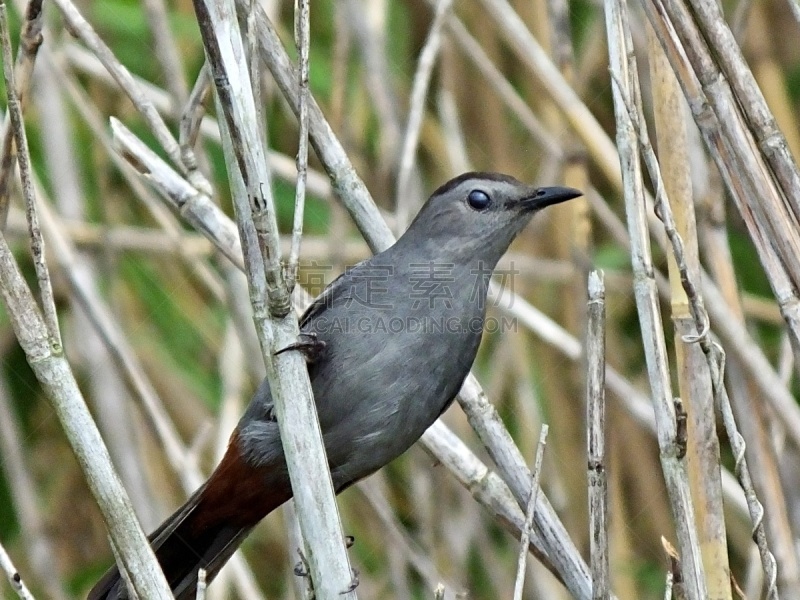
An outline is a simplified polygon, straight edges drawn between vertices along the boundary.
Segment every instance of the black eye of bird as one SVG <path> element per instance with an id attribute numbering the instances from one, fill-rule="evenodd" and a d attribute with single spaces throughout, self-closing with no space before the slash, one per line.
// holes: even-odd
<path id="1" fill-rule="evenodd" d="M 481 190 L 472 190 L 467 197 L 467 201 L 470 207 L 476 210 L 483 210 L 490 206 L 491 200 L 488 194 Z"/>

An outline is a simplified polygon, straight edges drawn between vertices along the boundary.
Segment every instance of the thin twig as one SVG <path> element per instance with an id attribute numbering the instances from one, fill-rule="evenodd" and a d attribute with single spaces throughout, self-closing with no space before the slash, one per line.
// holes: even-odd
<path id="1" fill-rule="evenodd" d="M 21 600 L 34 600 L 33 596 L 27 588 L 19 573 L 13 564 L 3 545 L 0 542 L 0 569 L 5 573 L 9 583 Z"/>
<path id="2" fill-rule="evenodd" d="M 401 232 L 405 230 L 410 219 L 413 200 L 409 187 L 409 181 L 414 165 L 421 126 L 425 110 L 425 102 L 434 66 L 441 47 L 442 29 L 452 4 L 452 0 L 438 0 L 428 35 L 419 57 L 418 64 L 414 77 L 409 104 L 408 119 L 402 141 L 397 178 L 395 202 L 397 220 L 395 225 L 396 231 Z"/>
<path id="3" fill-rule="evenodd" d="M 505 482 L 473 453 L 459 437 L 439 419 L 423 434 L 421 441 L 425 450 L 439 462 L 445 465 L 462 486 L 471 493 L 474 498 L 516 538 L 522 535 L 526 516 L 519 506 Z M 538 549 L 545 545 L 536 528 L 531 529 L 530 550 L 548 569 L 557 574 L 552 560 Z M 591 598 L 590 583 L 587 578 L 586 590 L 574 597 L 588 600 Z"/>
<path id="4" fill-rule="evenodd" d="M 471 373 L 465 381 L 457 398 L 468 419 L 470 425 L 478 434 L 508 485 L 519 507 L 527 507 L 532 476 L 520 452 L 494 406 L 489 402 L 475 377 Z M 557 567 L 557 572 L 573 595 L 579 598 L 589 598 L 591 594 L 591 582 L 588 567 L 578 554 L 573 542 L 556 516 L 546 494 L 540 494 L 534 518 L 536 531 L 541 535 L 544 546 L 539 546 L 548 553 Z"/>
<path id="5" fill-rule="evenodd" d="M 182 109 L 179 124 L 179 136 L 178 140 L 182 158 L 187 168 L 197 169 L 196 158 L 193 149 L 196 143 L 205 112 L 204 104 L 211 88 L 211 82 L 207 63 L 204 63 L 198 74 L 193 87 Z"/>
<path id="6" fill-rule="evenodd" d="M 144 0 L 142 4 L 151 32 L 153 40 L 153 53 L 159 63 L 174 103 L 179 106 L 185 103 L 188 95 L 188 91 L 184 74 L 183 62 L 179 53 L 176 40 L 170 29 L 170 22 L 165 0 Z"/>
<path id="7" fill-rule="evenodd" d="M 45 249 L 37 217 L 35 194 L 31 177 L 30 157 L 22 113 L 22 108 L 17 95 L 11 43 L 9 33 L 6 6 L 4 2 L 0 4 L 0 41 L 2 48 L 5 86 L 8 102 L 8 110 L 17 150 L 17 155 L 28 222 L 32 257 L 38 282 L 45 322 L 54 351 L 59 353 L 62 345 L 49 271 L 46 264 Z"/>
<path id="8" fill-rule="evenodd" d="M 199 171 L 189 171 L 183 163 L 180 147 L 153 104 L 126 67 L 122 65 L 107 45 L 103 42 L 94 29 L 70 0 L 55 0 L 55 4 L 61 12 L 72 33 L 78 36 L 99 59 L 120 87 L 128 96 L 143 117 L 158 141 L 180 172 L 188 177 L 193 186 L 209 194 L 211 193 L 211 185 Z"/>
<path id="9" fill-rule="evenodd" d="M 620 167 L 616 150 L 608 135 L 594 116 L 568 83 L 542 47 L 530 32 L 524 22 L 506 0 L 481 0 L 486 10 L 486 14 L 494 21 L 499 31 L 522 61 L 535 73 L 548 93 L 565 116 L 585 144 L 592 158 L 609 181 L 617 188 L 622 188 Z"/>
<path id="10" fill-rule="evenodd" d="M 309 0 L 299 0 L 295 22 L 297 34 L 296 44 L 299 51 L 298 86 L 299 90 L 299 137 L 298 152 L 296 161 L 297 175 L 296 191 L 292 233 L 292 240 L 286 272 L 288 289 L 293 290 L 296 281 L 303 227 L 304 213 L 308 167 L 308 93 L 310 28 L 310 5 Z"/>
<path id="11" fill-rule="evenodd" d="M 16 70 L 13 76 L 16 82 L 16 86 L 13 90 L 21 107 L 24 103 L 30 87 L 31 77 L 37 54 L 43 40 L 42 31 L 44 20 L 42 8 L 43 0 L 31 0 L 25 12 L 25 21 L 22 30 L 17 58 Z M 10 201 L 10 189 L 16 158 L 12 144 L 16 133 L 11 122 L 11 115 L 9 111 L 6 116 L 3 126 L 2 142 L 0 149 L 0 229 L 5 229 Z"/>
<path id="12" fill-rule="evenodd" d="M 536 508 L 543 455 L 549 429 L 547 424 L 543 424 L 541 428 L 531 483 L 530 497 L 528 503 L 524 525 L 520 538 L 520 550 L 518 556 L 516 577 L 513 596 L 514 600 L 522 600 L 528 551 Z"/>
<path id="13" fill-rule="evenodd" d="M 193 276 L 217 298 L 221 298 L 223 294 L 218 276 L 204 262 L 191 257 L 185 252 L 180 240 L 183 230 L 175 214 L 158 202 L 150 190 L 140 182 L 133 171 L 142 165 L 128 160 L 118 152 L 114 152 L 114 144 L 103 118 L 91 102 L 88 96 L 73 79 L 60 68 L 54 64 L 46 47 L 42 57 L 51 67 L 51 73 L 71 99 L 74 107 L 94 134 L 95 138 L 109 154 L 110 159 L 119 169 L 122 175 L 153 218 L 173 240 L 173 244 L 180 256 L 186 263 Z M 193 213 L 191 199 L 187 199 L 184 208 L 190 217 Z M 160 164 L 166 162 L 159 157 Z"/>

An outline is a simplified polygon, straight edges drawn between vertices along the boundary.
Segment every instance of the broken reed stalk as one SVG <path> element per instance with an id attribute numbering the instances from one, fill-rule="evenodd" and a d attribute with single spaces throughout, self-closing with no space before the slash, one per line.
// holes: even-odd
<path id="1" fill-rule="evenodd" d="M 605 444 L 605 287 L 603 271 L 591 271 L 588 280 L 588 321 L 586 343 L 587 380 L 586 384 L 588 437 L 587 435 L 590 544 L 590 565 L 592 576 L 592 600 L 608 600 L 610 595 L 608 527 L 608 493 L 606 469 Z"/>

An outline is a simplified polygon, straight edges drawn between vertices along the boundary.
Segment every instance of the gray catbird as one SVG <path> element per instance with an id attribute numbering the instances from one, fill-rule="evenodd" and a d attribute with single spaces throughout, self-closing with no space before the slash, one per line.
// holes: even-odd
<path id="1" fill-rule="evenodd" d="M 354 266 L 328 286 L 302 317 L 300 326 L 309 363 L 308 367 L 334 487 L 337 493 L 379 469 L 408 449 L 452 402 L 471 367 L 481 339 L 489 278 L 501 256 L 538 209 L 582 195 L 578 190 L 558 187 L 534 188 L 504 174 L 466 173 L 442 185 L 427 201 L 403 236 L 390 248 Z M 292 497 L 292 493 L 267 381 L 261 384 L 231 437 L 225 456 L 206 483 L 149 537 L 176 599 L 194 598 L 198 567 L 205 568 L 210 581 L 251 530 L 265 516 Z M 89 600 L 128 598 L 127 589 L 114 567 L 91 590 Z"/>

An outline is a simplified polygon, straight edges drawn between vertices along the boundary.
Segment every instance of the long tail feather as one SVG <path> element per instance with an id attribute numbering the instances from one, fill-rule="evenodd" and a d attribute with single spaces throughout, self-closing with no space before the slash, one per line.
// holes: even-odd
<path id="1" fill-rule="evenodd" d="M 228 451 L 220 464 L 207 482 L 179 509 L 148 537 L 164 573 L 177 600 L 194 599 L 198 568 L 206 569 L 207 581 L 212 580 L 256 524 L 264 517 L 291 497 L 290 486 L 285 478 L 274 478 L 266 467 L 254 468 L 246 464 L 240 457 L 233 439 Z M 129 597 L 125 583 L 115 565 L 101 578 L 89 594 L 87 600 L 123 600 Z"/>

